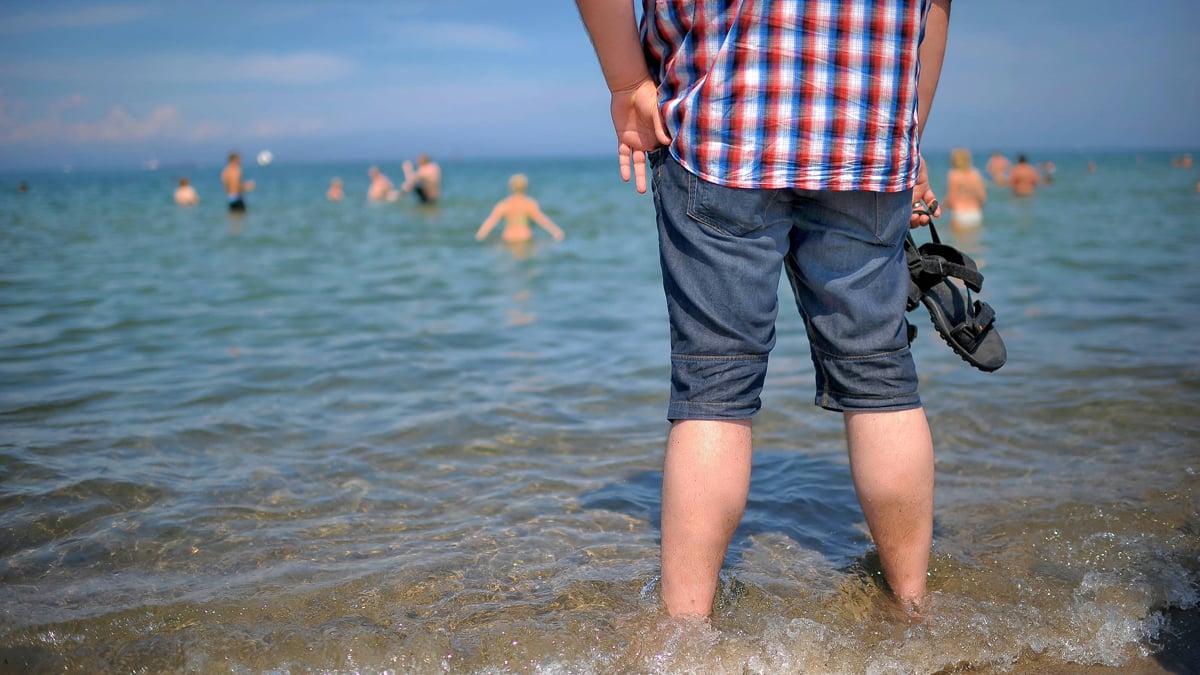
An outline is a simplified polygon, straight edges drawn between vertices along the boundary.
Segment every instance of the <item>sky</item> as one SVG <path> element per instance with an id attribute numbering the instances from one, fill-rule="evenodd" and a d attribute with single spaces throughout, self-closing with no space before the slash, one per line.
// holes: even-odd
<path id="1" fill-rule="evenodd" d="M 146 1 L 1 0 L 0 5 L 0 169 L 138 165 L 152 159 L 168 164 L 219 163 L 231 149 L 250 154 L 269 148 L 279 161 L 359 160 L 390 161 L 428 152 L 436 158 L 599 156 L 615 151 L 606 86 L 572 0 L 358 0 Z M 953 7 L 946 63 L 924 141 L 925 147 L 1007 151 L 1200 148 L 1200 0 L 959 0 Z"/>

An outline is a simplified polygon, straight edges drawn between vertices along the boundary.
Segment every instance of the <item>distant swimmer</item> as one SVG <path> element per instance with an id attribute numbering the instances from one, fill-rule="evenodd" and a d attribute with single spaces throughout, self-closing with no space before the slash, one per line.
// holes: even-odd
<path id="1" fill-rule="evenodd" d="M 239 154 L 235 152 L 229 154 L 228 162 L 221 174 L 221 181 L 227 195 L 229 211 L 234 212 L 245 212 L 246 206 L 243 197 L 244 193 L 252 192 L 255 186 L 254 181 L 243 181 Z"/>
<path id="2" fill-rule="evenodd" d="M 189 179 L 185 176 L 180 178 L 177 186 L 174 192 L 174 199 L 177 205 L 184 207 L 189 207 L 196 206 L 199 202 L 199 198 L 197 192 L 190 183 Z"/>
<path id="3" fill-rule="evenodd" d="M 998 152 L 994 152 L 989 159 L 985 168 L 991 178 L 996 185 L 1001 186 L 1006 185 L 1008 181 L 1008 174 L 1011 167 L 1010 161 L 1002 154 Z"/>
<path id="4" fill-rule="evenodd" d="M 422 203 L 431 204 L 437 201 L 440 196 L 441 173 L 438 164 L 432 161 L 427 154 L 421 154 L 417 159 L 417 165 L 415 169 L 410 161 L 405 161 L 402 166 L 405 174 L 405 182 L 401 188 L 403 192 L 413 191 Z"/>
<path id="5" fill-rule="evenodd" d="M 951 168 L 947 175 L 947 195 L 942 203 L 952 211 L 951 218 L 952 227 L 970 228 L 979 226 L 982 222 L 982 208 L 987 199 L 986 184 L 981 174 L 972 164 L 971 152 L 964 148 L 956 148 L 951 153 Z"/>
<path id="6" fill-rule="evenodd" d="M 17 193 L 24 193 L 28 192 L 28 186 L 25 182 L 21 182 L 17 188 Z"/>
<path id="7" fill-rule="evenodd" d="M 1054 162 L 1048 161 L 1044 161 L 1039 164 L 1038 169 L 1043 182 L 1048 185 L 1052 184 L 1054 181 L 1054 176 L 1057 170 Z"/>
<path id="8" fill-rule="evenodd" d="M 1171 167 L 1189 169 L 1193 167 L 1193 156 L 1189 153 L 1185 153 L 1184 155 L 1177 157 L 1173 157 L 1171 160 Z"/>
<path id="9" fill-rule="evenodd" d="M 482 241 L 502 218 L 506 221 L 501 236 L 502 241 L 510 243 L 518 243 L 532 241 L 534 233 L 528 222 L 532 220 L 548 232 L 556 241 L 560 241 L 565 237 L 563 231 L 547 217 L 543 214 L 537 202 L 527 195 L 528 179 L 524 174 L 516 174 L 509 179 L 511 194 L 497 203 L 491 213 L 478 230 L 475 236 L 476 240 Z"/>
<path id="10" fill-rule="evenodd" d="M 328 201 L 340 202 L 343 200 L 344 196 L 343 184 L 341 179 L 337 177 L 332 178 L 326 194 Z"/>
<path id="11" fill-rule="evenodd" d="M 1028 163 L 1026 156 L 1022 154 L 1018 156 L 1017 164 L 1010 170 L 1009 183 L 1014 196 L 1029 196 L 1034 194 L 1037 187 L 1042 181 L 1038 171 Z"/>
<path id="12" fill-rule="evenodd" d="M 398 193 L 394 188 L 393 184 L 389 178 L 384 174 L 380 170 L 377 166 L 371 166 L 368 171 L 370 182 L 367 195 L 369 201 L 395 201 L 398 197 Z"/>

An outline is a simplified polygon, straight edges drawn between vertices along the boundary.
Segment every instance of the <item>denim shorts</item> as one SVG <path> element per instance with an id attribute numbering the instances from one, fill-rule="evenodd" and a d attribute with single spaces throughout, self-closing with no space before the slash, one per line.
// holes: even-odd
<path id="1" fill-rule="evenodd" d="M 670 322 L 672 376 L 668 419 L 746 419 L 758 413 L 769 354 L 774 346 L 781 270 L 786 270 L 807 334 L 816 375 L 816 405 L 835 411 L 884 411 L 920 408 L 917 374 L 909 348 L 904 317 L 909 276 L 902 247 L 912 209 L 911 193 L 842 192 L 789 189 L 734 189 L 710 183 L 685 170 L 663 147 L 651 153 L 662 274 Z"/>

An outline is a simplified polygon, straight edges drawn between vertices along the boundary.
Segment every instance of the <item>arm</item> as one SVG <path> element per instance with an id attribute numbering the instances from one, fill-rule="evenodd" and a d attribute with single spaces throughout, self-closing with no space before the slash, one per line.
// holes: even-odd
<path id="1" fill-rule="evenodd" d="M 956 209 L 956 201 L 955 197 L 958 192 L 958 184 L 960 180 L 955 170 L 952 169 L 947 172 L 946 179 L 946 194 L 943 200 L 944 205 L 952 209 Z"/>
<path id="2" fill-rule="evenodd" d="M 565 236 L 562 230 L 546 216 L 544 214 L 536 203 L 532 203 L 530 211 L 530 217 L 540 226 L 552 235 L 556 241 L 561 241 Z"/>
<path id="3" fill-rule="evenodd" d="M 921 68 L 918 84 L 918 138 L 922 137 L 935 95 L 944 58 L 948 31 L 951 0 L 933 0 L 926 21 L 924 37 L 919 48 Z M 926 164 L 922 157 L 917 181 L 913 193 L 914 209 L 922 202 L 931 207 L 938 199 L 929 184 Z M 910 226 L 915 227 L 923 226 L 932 221 L 928 216 L 914 214 L 910 219 Z M 933 216 L 940 216 L 941 211 L 940 206 L 932 209 Z"/>
<path id="4" fill-rule="evenodd" d="M 924 37 L 919 48 L 919 55 L 921 72 L 918 84 L 918 136 L 923 137 L 924 129 L 932 107 L 944 59 L 947 40 L 951 0 L 933 0 L 926 21 Z"/>
<path id="5" fill-rule="evenodd" d="M 409 192 L 414 187 L 418 180 L 418 173 L 413 168 L 412 162 L 408 160 L 405 160 L 402 165 L 402 169 L 405 176 L 405 180 L 400 189 L 404 192 Z"/>
<path id="6" fill-rule="evenodd" d="M 481 241 L 485 238 L 501 219 L 505 201 L 503 200 L 496 205 L 491 213 L 478 230 L 475 236 L 476 241 Z"/>
<path id="7" fill-rule="evenodd" d="M 629 182 L 632 172 L 638 192 L 646 192 L 646 152 L 670 142 L 658 108 L 657 88 L 646 65 L 639 36 L 632 2 L 628 0 L 576 0 L 582 20 L 591 39 L 611 95 L 610 109 L 617 137 L 620 168 L 622 179 Z"/>

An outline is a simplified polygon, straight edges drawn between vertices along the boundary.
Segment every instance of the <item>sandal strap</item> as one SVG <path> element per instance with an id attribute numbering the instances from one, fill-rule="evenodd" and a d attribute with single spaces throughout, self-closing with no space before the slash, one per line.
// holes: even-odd
<path id="1" fill-rule="evenodd" d="M 973 307 L 973 311 L 967 320 L 953 327 L 951 333 L 955 340 L 969 351 L 973 351 L 979 340 L 995 321 L 995 312 L 988 303 L 976 300 Z"/>
<path id="2" fill-rule="evenodd" d="M 940 255 L 921 250 L 921 256 L 919 260 L 919 271 L 943 277 L 952 277 L 962 280 L 967 287 L 976 292 L 980 292 L 983 281 L 983 276 L 974 266 L 973 260 L 968 264 L 954 262 Z M 911 272 L 914 266 L 911 262 L 909 266 Z"/>

